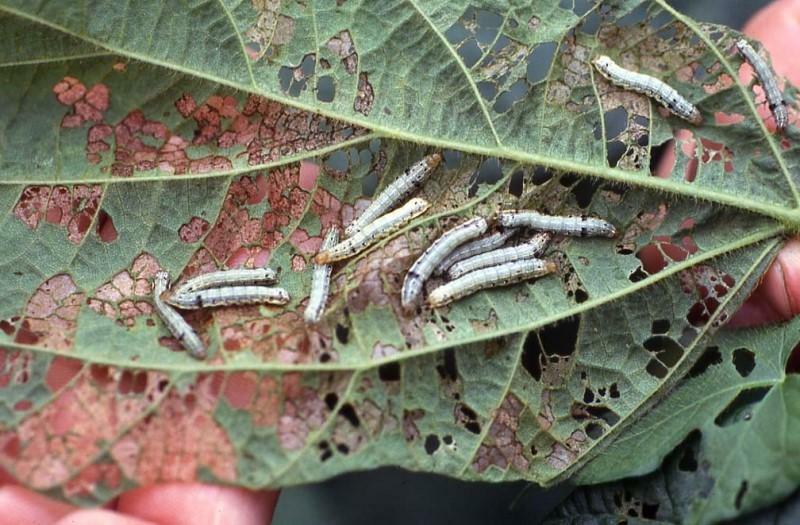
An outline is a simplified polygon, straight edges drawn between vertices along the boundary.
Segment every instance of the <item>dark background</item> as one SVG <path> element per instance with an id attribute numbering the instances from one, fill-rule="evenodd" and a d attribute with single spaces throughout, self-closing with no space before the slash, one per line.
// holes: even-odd
<path id="1" fill-rule="evenodd" d="M 469 483 L 430 474 L 415 473 L 393 468 L 383 468 L 372 471 L 343 475 L 325 482 L 286 489 L 281 494 L 273 523 L 277 525 L 354 525 L 380 523 L 380 525 L 457 523 L 463 525 L 518 523 L 533 525 L 540 522 L 571 490 L 565 486 L 544 490 L 525 482 L 503 483 Z M 670 0 L 670 4 L 695 19 L 727 25 L 739 29 L 755 11 L 767 4 L 770 0 Z"/>

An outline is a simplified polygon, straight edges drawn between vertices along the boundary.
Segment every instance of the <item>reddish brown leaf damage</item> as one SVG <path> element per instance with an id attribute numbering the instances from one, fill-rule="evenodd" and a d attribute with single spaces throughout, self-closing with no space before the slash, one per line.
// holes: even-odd
<path id="1" fill-rule="evenodd" d="M 47 186 L 29 186 L 24 189 L 14 209 L 14 215 L 31 229 L 36 229 L 42 219 L 67 230 L 67 238 L 76 245 L 82 241 L 97 213 L 103 190 L 100 185 L 77 185 L 70 187 L 58 185 L 53 187 Z"/>
<path id="2" fill-rule="evenodd" d="M 499 408 L 492 423 L 488 434 L 478 450 L 472 467 L 480 474 L 490 466 L 494 466 L 504 470 L 511 466 L 521 472 L 526 472 L 529 466 L 529 461 L 524 455 L 523 446 L 519 441 L 516 434 L 519 427 L 519 419 L 525 407 L 521 400 L 513 394 L 508 394 Z"/>
<path id="3" fill-rule="evenodd" d="M 49 279 L 39 286 L 25 307 L 25 313 L 14 341 L 24 344 L 35 344 L 42 347 L 57 350 L 67 350 L 71 348 L 75 331 L 77 327 L 77 318 L 85 296 L 78 289 L 71 277 L 67 275 L 61 274 Z"/>

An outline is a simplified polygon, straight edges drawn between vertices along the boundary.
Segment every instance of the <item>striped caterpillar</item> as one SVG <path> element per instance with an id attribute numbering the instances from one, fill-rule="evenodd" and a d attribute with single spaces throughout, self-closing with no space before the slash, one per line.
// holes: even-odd
<path id="1" fill-rule="evenodd" d="M 455 264 L 460 261 L 464 260 L 482 253 L 494 250 L 503 246 L 509 238 L 516 233 L 516 229 L 510 228 L 466 243 L 456 249 L 441 262 L 434 271 L 435 276 L 442 274 Z"/>
<path id="2" fill-rule="evenodd" d="M 202 341 L 198 335 L 194 330 L 178 312 L 168 305 L 163 302 L 162 297 L 169 288 L 169 274 L 165 271 L 158 271 L 155 277 L 153 291 L 153 299 L 156 311 L 175 338 L 188 350 L 190 355 L 197 359 L 206 359 L 206 349 Z"/>
<path id="3" fill-rule="evenodd" d="M 564 235 L 585 237 L 590 236 L 615 237 L 616 229 L 613 224 L 599 218 L 584 216 L 551 216 L 528 210 L 506 210 L 498 213 L 497 220 L 504 227 L 523 227 L 551 232 Z"/>
<path id="4" fill-rule="evenodd" d="M 324 264 L 315 264 L 312 273 L 312 278 L 311 289 L 308 302 L 304 314 L 304 318 L 306 322 L 311 324 L 319 322 L 323 314 L 329 293 L 330 287 L 330 281 L 332 269 L 330 265 Z M 334 226 L 328 230 L 321 246 L 322 251 L 330 249 L 338 243 L 339 235 L 338 231 Z"/>
<path id="5" fill-rule="evenodd" d="M 255 304 L 264 303 L 278 305 L 286 305 L 291 299 L 286 289 L 276 287 L 256 286 L 228 286 L 198 290 L 182 294 L 171 294 L 165 299 L 169 304 L 181 309 L 195 309 L 207 307 L 214 307 L 245 304 Z"/>
<path id="6" fill-rule="evenodd" d="M 401 303 L 404 309 L 408 310 L 412 308 L 421 294 L 424 283 L 431 275 L 436 267 L 455 249 L 464 243 L 485 233 L 488 227 L 487 221 L 481 216 L 467 221 L 445 232 L 428 247 L 413 264 L 406 275 L 403 284 L 401 294 Z"/>
<path id="7" fill-rule="evenodd" d="M 194 277 L 188 280 L 171 292 L 175 295 L 179 295 L 206 289 L 219 287 L 258 284 L 271 284 L 277 282 L 277 276 L 275 271 L 269 268 L 258 268 L 254 269 L 236 269 L 216 271 Z"/>
<path id="8" fill-rule="evenodd" d="M 351 237 L 328 249 L 320 251 L 315 258 L 316 264 L 326 264 L 353 256 L 366 249 L 378 240 L 389 235 L 426 211 L 431 205 L 422 198 L 413 198 L 401 207 L 380 217 L 366 226 Z"/>
<path id="9" fill-rule="evenodd" d="M 783 130 L 788 124 L 788 112 L 785 101 L 781 92 L 774 72 L 765 59 L 758 54 L 748 41 L 742 38 L 737 41 L 735 45 L 738 51 L 753 68 L 762 85 L 769 108 L 773 115 L 778 129 Z"/>
<path id="10" fill-rule="evenodd" d="M 551 239 L 551 234 L 545 232 L 534 235 L 529 241 L 518 245 L 485 252 L 463 260 L 456 263 L 448 270 L 448 276 L 451 280 L 456 279 L 470 272 L 511 262 L 523 259 L 528 259 L 538 257 L 544 252 Z"/>
<path id="11" fill-rule="evenodd" d="M 419 188 L 422 184 L 441 162 L 441 154 L 436 153 L 424 158 L 410 167 L 399 177 L 380 193 L 360 216 L 345 228 L 345 238 L 351 237 L 391 209 Z"/>
<path id="12" fill-rule="evenodd" d="M 618 65 L 609 56 L 599 55 L 592 61 L 597 70 L 612 83 L 625 89 L 643 94 L 655 100 L 675 115 L 693 124 L 698 125 L 702 123 L 702 117 L 698 109 L 673 88 L 657 78 L 626 69 Z"/>
<path id="13" fill-rule="evenodd" d="M 557 268 L 553 262 L 535 258 L 533 259 L 524 259 L 495 266 L 468 273 L 433 290 L 428 296 L 427 300 L 429 305 L 434 308 L 440 307 L 481 290 L 488 288 L 512 284 L 527 280 L 554 272 Z"/>

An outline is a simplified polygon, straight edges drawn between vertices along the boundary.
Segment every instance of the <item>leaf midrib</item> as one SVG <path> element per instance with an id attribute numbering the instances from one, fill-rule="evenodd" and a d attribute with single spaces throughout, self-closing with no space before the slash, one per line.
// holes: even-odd
<path id="1" fill-rule="evenodd" d="M 579 173 L 629 185 L 681 195 L 718 203 L 777 219 L 794 229 L 800 229 L 800 208 L 784 208 L 781 204 L 754 200 L 687 183 L 654 177 L 642 172 L 632 172 L 605 166 L 589 165 L 569 160 L 515 150 L 500 146 L 492 148 L 475 144 L 462 143 L 422 134 L 414 134 L 398 129 L 378 124 L 363 118 L 339 114 L 326 108 L 316 107 L 291 98 L 261 91 L 208 73 L 189 69 L 178 64 L 159 60 L 113 46 L 88 36 L 73 32 L 64 27 L 41 18 L 8 6 L 0 5 L 0 10 L 15 16 L 26 19 L 85 41 L 116 54 L 175 71 L 192 77 L 204 79 L 237 89 L 243 90 L 293 107 L 373 130 L 377 137 L 403 140 L 487 156 L 496 156 L 558 170 Z M 786 173 L 782 157 L 778 155 L 777 159 Z M 213 174 L 208 177 L 218 176 Z"/>

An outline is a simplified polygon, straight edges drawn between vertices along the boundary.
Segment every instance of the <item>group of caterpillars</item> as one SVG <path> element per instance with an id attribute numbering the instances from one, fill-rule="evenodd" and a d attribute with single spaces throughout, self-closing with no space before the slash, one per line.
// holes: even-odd
<path id="1" fill-rule="evenodd" d="M 255 269 L 237 269 L 212 272 L 189 279 L 174 290 L 170 290 L 169 274 L 165 271 L 159 271 L 155 276 L 153 292 L 153 298 L 156 310 L 170 331 L 195 358 L 203 360 L 206 356 L 206 348 L 199 336 L 175 308 L 185 310 L 241 304 L 267 303 L 277 305 L 287 305 L 291 298 L 285 289 L 266 285 L 277 283 L 277 273 L 268 267 Z"/>
<path id="2" fill-rule="evenodd" d="M 555 271 L 555 263 L 539 258 L 545 251 L 553 233 L 577 236 L 616 236 L 616 230 L 612 224 L 602 219 L 584 216 L 549 216 L 533 211 L 504 210 L 490 218 L 474 217 L 443 233 L 413 263 L 405 276 L 401 291 L 401 305 L 405 311 L 413 310 L 417 305 L 429 278 L 435 274 L 446 275 L 450 280 L 428 293 L 427 302 L 430 307 L 440 307 L 483 289 L 511 284 L 535 278 Z M 345 231 L 346 237 L 343 241 L 323 248 L 314 259 L 318 265 L 325 265 L 357 255 L 424 213 L 431 206 L 425 199 L 414 197 L 399 205 L 417 190 L 442 161 L 441 153 L 434 153 L 411 166 L 381 193 L 369 206 Z M 505 246 L 510 237 L 524 229 L 540 231 L 522 244 Z M 499 227 L 499 231 L 486 235 L 492 223 Z"/>
<path id="3" fill-rule="evenodd" d="M 545 252 L 553 233 L 574 236 L 616 236 L 616 228 L 603 219 L 584 216 L 551 216 L 524 210 L 504 210 L 492 218 L 474 217 L 445 232 L 431 244 L 413 264 L 406 274 L 401 293 L 401 304 L 407 312 L 416 306 L 427 280 L 433 275 L 447 275 L 449 281 L 430 292 L 426 302 L 435 309 L 483 289 L 516 283 L 555 272 L 555 263 L 539 258 Z M 315 255 L 310 296 L 303 315 L 306 322 L 315 323 L 321 319 L 328 298 L 332 269 L 330 264 L 357 255 L 425 212 L 431 205 L 422 198 L 412 198 L 393 210 L 418 189 L 441 162 L 442 154 L 434 153 L 415 163 L 375 198 L 365 211 L 345 229 L 346 238 L 340 242 L 337 228 L 332 227 L 326 233 L 319 252 Z M 175 308 L 186 309 L 260 303 L 286 305 L 291 300 L 288 291 L 271 285 L 277 282 L 276 271 L 267 268 L 218 271 L 192 278 L 171 291 L 168 272 L 157 272 L 153 291 L 156 310 L 171 332 L 195 358 L 204 359 L 207 351 L 202 340 Z M 524 242 L 514 246 L 506 246 L 507 240 L 524 229 L 540 231 Z M 491 223 L 497 224 L 499 231 L 486 235 Z"/>
<path id="4" fill-rule="evenodd" d="M 592 62 L 596 69 L 606 78 L 614 84 L 629 90 L 641 93 L 655 100 L 675 115 L 697 125 L 703 121 L 698 108 L 674 89 L 659 79 L 623 68 L 606 55 L 599 55 Z M 786 103 L 781 92 L 774 72 L 764 58 L 760 56 L 746 39 L 740 38 L 735 43 L 735 48 L 752 67 L 762 86 L 768 106 L 774 118 L 777 129 L 781 132 L 788 124 L 789 118 Z"/>
<path id="5" fill-rule="evenodd" d="M 555 264 L 542 258 L 553 234 L 612 237 L 616 236 L 616 227 L 603 219 L 584 216 L 550 216 L 527 210 L 504 210 L 492 218 L 474 217 L 443 233 L 415 261 L 406 274 L 401 291 L 401 305 L 407 312 L 415 307 L 429 278 L 434 275 L 444 275 L 449 280 L 428 293 L 427 302 L 430 307 L 437 308 L 484 289 L 526 281 L 555 271 Z M 320 251 L 315 258 L 310 295 L 304 314 L 305 322 L 316 323 L 321 319 L 328 298 L 332 269 L 330 264 L 357 255 L 426 212 L 431 205 L 423 198 L 412 198 L 394 209 L 421 187 L 442 161 L 441 154 L 435 153 L 414 164 L 384 190 L 344 231 L 345 239 L 340 242 L 338 230 L 333 226 L 326 232 Z M 206 349 L 200 337 L 174 308 L 185 309 L 259 303 L 287 305 L 291 298 L 284 288 L 265 286 L 277 282 L 277 274 L 269 268 L 217 271 L 190 279 L 174 290 L 170 290 L 168 272 L 157 272 L 154 284 L 154 302 L 157 311 L 173 335 L 198 359 L 206 358 Z M 651 97 L 676 115 L 694 124 L 703 122 L 699 110 L 674 89 L 658 79 L 623 68 L 604 54 L 593 59 L 593 64 L 601 74 L 615 84 Z M 780 131 L 788 125 L 788 110 L 772 69 L 745 39 L 739 39 L 734 46 L 752 66 L 763 87 L 768 104 Z M 539 231 L 522 243 L 506 247 L 510 238 L 522 230 Z M 497 224 L 499 230 L 486 236 L 491 224 Z"/>

